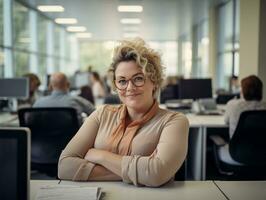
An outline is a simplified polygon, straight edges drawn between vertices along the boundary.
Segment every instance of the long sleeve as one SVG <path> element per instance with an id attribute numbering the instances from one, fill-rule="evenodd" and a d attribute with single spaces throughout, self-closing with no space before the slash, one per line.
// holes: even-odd
<path id="1" fill-rule="evenodd" d="M 229 120 L 231 108 L 230 104 L 231 104 L 230 100 L 226 105 L 225 113 L 224 116 L 224 120 L 226 124 L 229 124 Z"/>
<path id="2" fill-rule="evenodd" d="M 173 116 L 164 126 L 160 137 L 159 142 L 154 152 L 149 156 L 141 156 L 137 155 L 127 156 L 123 156 L 121 165 L 122 169 L 122 177 L 124 182 L 131 183 L 135 185 L 143 185 L 155 187 L 159 186 L 169 181 L 181 166 L 185 158 L 187 153 L 188 143 L 188 138 L 189 124 L 187 119 L 183 114 L 179 114 Z"/>
<path id="3" fill-rule="evenodd" d="M 73 180 L 80 181 L 84 181 L 88 180 L 90 174 L 95 164 L 91 163 L 84 159 L 84 157 L 89 149 L 93 147 L 96 136 L 98 131 L 99 125 L 99 115 L 98 111 L 95 111 L 86 119 L 82 126 L 63 151 L 59 159 L 58 168 L 58 177 L 61 179 Z"/>

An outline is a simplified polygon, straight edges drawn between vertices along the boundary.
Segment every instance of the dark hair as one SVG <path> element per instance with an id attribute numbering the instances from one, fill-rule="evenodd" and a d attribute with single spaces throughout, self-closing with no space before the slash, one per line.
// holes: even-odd
<path id="1" fill-rule="evenodd" d="M 32 73 L 27 73 L 22 76 L 25 77 L 29 78 L 30 83 L 31 82 L 36 82 L 34 83 L 38 86 L 40 86 L 41 83 L 39 78 L 36 74 Z"/>
<path id="2" fill-rule="evenodd" d="M 261 80 L 256 76 L 254 75 L 250 75 L 250 76 L 243 78 L 241 81 L 242 92 L 245 100 L 256 100 L 260 101 L 262 98 L 262 94 L 263 84 Z"/>
<path id="3" fill-rule="evenodd" d="M 84 86 L 80 88 L 81 93 L 78 95 L 86 99 L 92 103 L 93 104 L 94 104 L 94 100 L 91 88 L 88 86 Z"/>
<path id="4" fill-rule="evenodd" d="M 98 73 L 99 72 L 94 72 L 96 71 L 92 72 L 91 71 L 92 76 L 98 81 L 100 81 L 100 77 Z"/>

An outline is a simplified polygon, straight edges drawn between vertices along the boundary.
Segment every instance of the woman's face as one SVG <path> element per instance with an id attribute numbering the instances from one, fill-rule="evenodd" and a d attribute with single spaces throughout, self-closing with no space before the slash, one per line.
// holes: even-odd
<path id="1" fill-rule="evenodd" d="M 120 90 L 118 89 L 117 88 L 118 94 L 122 102 L 129 108 L 140 111 L 141 110 L 145 110 L 150 107 L 153 103 L 153 92 L 155 88 L 154 84 L 153 84 L 149 78 L 144 76 L 142 69 L 133 61 L 129 61 L 127 62 L 120 62 L 117 66 L 115 73 L 115 81 L 118 82 L 123 83 L 127 82 L 127 86 L 124 90 Z M 133 84 L 132 81 L 134 81 L 138 84 L 137 82 L 141 80 L 141 76 L 145 78 L 145 82 L 143 86 L 138 87 Z M 127 81 L 130 79 L 131 81 Z"/>

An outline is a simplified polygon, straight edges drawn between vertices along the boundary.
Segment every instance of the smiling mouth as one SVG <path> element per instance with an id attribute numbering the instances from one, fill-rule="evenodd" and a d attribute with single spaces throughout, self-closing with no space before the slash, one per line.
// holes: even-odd
<path id="1" fill-rule="evenodd" d="M 129 94 L 131 95 L 126 95 L 126 97 L 133 97 L 141 95 L 139 94 Z"/>

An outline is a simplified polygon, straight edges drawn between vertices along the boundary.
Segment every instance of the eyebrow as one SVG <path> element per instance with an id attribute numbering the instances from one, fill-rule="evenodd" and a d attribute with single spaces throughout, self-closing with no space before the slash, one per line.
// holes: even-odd
<path id="1" fill-rule="evenodd" d="M 131 78 L 138 75 L 144 75 L 144 73 L 140 72 L 138 73 L 137 73 L 132 76 L 131 77 Z M 119 76 L 114 78 L 119 79 L 123 78 L 125 79 L 127 78 L 123 76 Z"/>

